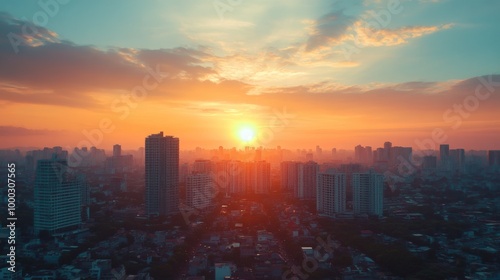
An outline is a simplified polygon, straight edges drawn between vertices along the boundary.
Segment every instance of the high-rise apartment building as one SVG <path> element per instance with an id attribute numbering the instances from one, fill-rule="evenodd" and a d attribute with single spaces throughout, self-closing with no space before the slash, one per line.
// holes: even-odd
<path id="1" fill-rule="evenodd" d="M 203 173 L 194 173 L 187 176 L 186 181 L 186 202 L 188 206 L 198 209 L 204 209 L 211 205 L 212 201 L 216 194 L 215 183 L 210 173 Z"/>
<path id="2" fill-rule="evenodd" d="M 313 161 L 309 161 L 305 163 L 299 162 L 281 162 L 281 169 L 282 187 L 283 189 L 291 192 L 296 198 L 301 199 L 309 199 L 313 200 L 316 199 L 316 192 L 317 176 L 319 172 L 319 165 Z"/>
<path id="3" fill-rule="evenodd" d="M 453 150 L 449 150 L 449 163 L 452 171 L 461 173 L 465 171 L 465 150 L 463 149 L 451 149 Z"/>
<path id="4" fill-rule="evenodd" d="M 449 153 L 449 145 L 447 144 L 442 144 L 440 145 L 439 162 L 439 167 L 444 170 L 448 170 L 450 168 Z"/>
<path id="5" fill-rule="evenodd" d="M 52 234 L 66 231 L 77 228 L 81 224 L 82 184 L 73 176 L 68 171 L 67 159 L 59 159 L 54 155 L 53 159 L 38 160 L 36 172 L 34 192 L 34 228 L 35 234 L 46 231 Z"/>
<path id="6" fill-rule="evenodd" d="M 368 146 L 364 147 L 360 145 L 357 145 L 354 150 L 355 150 L 355 162 L 359 163 L 370 164 L 373 162 L 373 156 L 372 147 Z"/>
<path id="7" fill-rule="evenodd" d="M 299 177 L 299 168 L 300 162 L 288 161 L 280 163 L 281 175 L 281 184 L 282 188 L 286 191 L 293 192 L 297 189 L 298 185 Z"/>
<path id="8" fill-rule="evenodd" d="M 324 173 L 319 173 L 317 181 L 317 194 L 316 204 L 317 210 L 320 214 L 325 216 L 334 217 L 338 214 L 345 212 L 346 208 L 346 178 L 345 174 L 336 172 L 332 170 Z"/>
<path id="9" fill-rule="evenodd" d="M 383 184 L 384 178 L 382 174 L 379 174 L 372 171 L 364 173 L 355 173 L 352 175 L 353 197 L 353 210 L 355 214 L 365 214 L 381 216 L 383 215 Z"/>
<path id="10" fill-rule="evenodd" d="M 146 190 L 146 212 L 148 216 L 156 216 L 174 214 L 179 211 L 179 139 L 172 136 L 165 136 L 162 132 L 148 136 L 145 141 L 145 168 Z"/>
<path id="11" fill-rule="evenodd" d="M 246 192 L 258 194 L 266 194 L 270 192 L 271 180 L 270 163 L 265 161 L 255 161 L 253 162 L 249 162 L 245 163 L 245 176 Z"/>
<path id="12" fill-rule="evenodd" d="M 245 182 L 244 178 L 245 172 L 245 163 L 240 161 L 223 160 L 215 163 L 214 165 L 214 173 L 213 177 L 216 187 L 222 191 L 228 196 L 245 192 Z"/>
<path id="13" fill-rule="evenodd" d="M 315 200 L 316 198 L 317 177 L 319 172 L 319 166 L 315 161 L 310 161 L 305 163 L 301 163 L 299 167 L 299 182 L 296 197 L 300 199 Z"/>

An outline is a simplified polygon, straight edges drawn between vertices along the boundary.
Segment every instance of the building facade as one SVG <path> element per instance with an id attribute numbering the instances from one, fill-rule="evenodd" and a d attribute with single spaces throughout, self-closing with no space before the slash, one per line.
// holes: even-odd
<path id="1" fill-rule="evenodd" d="M 316 207 L 318 212 L 322 215 L 330 217 L 334 217 L 338 214 L 346 212 L 346 178 L 345 174 L 336 172 L 332 170 L 329 171 L 324 173 L 319 173 L 317 181 L 317 190 Z"/>
<path id="2" fill-rule="evenodd" d="M 172 136 L 164 136 L 162 131 L 161 133 L 149 135 L 145 141 L 145 161 L 146 195 L 146 214 L 149 216 L 159 216 L 179 213 L 179 139 Z"/>
<path id="3" fill-rule="evenodd" d="M 54 158 L 49 160 L 39 160 L 37 164 L 34 192 L 34 231 L 36 235 L 42 231 L 46 231 L 52 234 L 58 233 L 78 228 L 82 222 L 81 208 L 82 200 L 82 183 L 69 173 L 66 159 L 58 159 L 55 155 Z"/>
<path id="4" fill-rule="evenodd" d="M 355 173 L 352 175 L 353 197 L 353 212 L 358 215 L 363 214 L 382 216 L 383 214 L 383 194 L 384 178 L 382 174 L 379 174 L 372 171 L 364 173 Z"/>

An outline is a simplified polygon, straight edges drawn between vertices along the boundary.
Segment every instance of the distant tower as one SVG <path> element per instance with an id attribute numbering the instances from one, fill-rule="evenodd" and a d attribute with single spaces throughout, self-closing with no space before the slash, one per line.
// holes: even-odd
<path id="1" fill-rule="evenodd" d="M 270 163 L 263 161 L 256 161 L 252 162 L 245 162 L 245 183 L 247 188 L 246 191 L 251 193 L 260 194 L 266 194 L 270 192 L 271 180 Z"/>
<path id="2" fill-rule="evenodd" d="M 496 167 L 500 166 L 500 150 L 489 150 L 488 153 L 488 163 L 490 167 L 496 166 Z"/>
<path id="3" fill-rule="evenodd" d="M 58 159 L 54 156 L 52 160 L 39 160 L 37 166 L 34 191 L 34 232 L 37 234 L 45 230 L 52 234 L 66 231 L 77 228 L 82 223 L 81 214 L 81 198 L 82 187 L 80 183 L 68 174 L 68 166 L 66 160 Z"/>
<path id="4" fill-rule="evenodd" d="M 117 144 L 116 143 L 113 147 L 113 157 L 117 157 L 121 156 L 121 145 Z"/>
<path id="5" fill-rule="evenodd" d="M 296 192 L 294 191 L 298 188 L 299 176 L 299 169 L 300 163 L 298 162 L 287 161 L 285 162 L 281 162 L 280 166 L 281 176 L 281 185 L 282 189 L 288 192 Z"/>
<path id="6" fill-rule="evenodd" d="M 201 160 L 195 160 L 195 162 L 193 164 L 193 173 L 203 173 L 210 174 L 214 169 L 214 164 L 212 161 L 208 160 L 204 160 L 200 159 Z"/>
<path id="7" fill-rule="evenodd" d="M 317 198 L 316 203 L 317 211 L 321 214 L 326 216 L 333 217 L 337 214 L 345 212 L 346 208 L 346 178 L 345 174 L 336 172 L 332 170 L 325 173 L 319 173 L 317 181 Z"/>
<path id="8" fill-rule="evenodd" d="M 449 168 L 449 145 L 447 144 L 441 144 L 440 147 L 440 151 L 439 164 L 441 169 L 448 170 Z"/>
<path id="9" fill-rule="evenodd" d="M 187 176 L 186 183 L 186 201 L 188 206 L 198 209 L 204 209 L 211 205 L 212 200 L 216 194 L 215 189 L 215 185 L 210 173 L 201 172 L 199 173 L 194 173 Z"/>
<path id="10" fill-rule="evenodd" d="M 315 200 L 316 196 L 317 178 L 319 170 L 319 166 L 316 162 L 310 161 L 309 162 L 301 164 L 299 169 L 299 173 L 301 173 L 301 181 L 299 181 L 299 189 L 298 198 L 303 199 L 311 200 Z"/>
<path id="11" fill-rule="evenodd" d="M 383 215 L 383 183 L 384 179 L 383 175 L 370 171 L 366 173 L 355 173 L 352 175 L 353 195 L 353 209 L 355 214 L 367 214 L 381 216 Z"/>
<path id="12" fill-rule="evenodd" d="M 388 161 L 386 162 L 391 162 L 392 160 L 392 143 L 390 142 L 385 142 L 384 145 L 384 160 Z"/>
<path id="13" fill-rule="evenodd" d="M 449 165 L 452 170 L 452 171 L 461 173 L 465 171 L 465 150 L 463 149 L 451 149 L 453 150 L 449 150 Z"/>
<path id="14" fill-rule="evenodd" d="M 148 216 L 157 215 L 155 216 L 174 214 L 179 211 L 179 145 L 179 139 L 172 136 L 163 136 L 163 131 L 158 134 L 153 134 L 147 137 L 145 141 L 145 161 L 146 195 L 146 212 Z"/>

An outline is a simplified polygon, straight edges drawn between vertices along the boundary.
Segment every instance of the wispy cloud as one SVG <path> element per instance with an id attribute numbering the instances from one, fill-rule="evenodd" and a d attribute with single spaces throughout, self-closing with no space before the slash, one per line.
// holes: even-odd
<path id="1" fill-rule="evenodd" d="M 307 41 L 306 46 L 306 51 L 311 51 L 339 44 L 346 40 L 348 36 L 347 31 L 354 21 L 353 17 L 345 15 L 342 11 L 335 11 L 324 15 L 318 19 L 312 22 L 312 26 L 310 32 L 310 36 Z"/>
<path id="2" fill-rule="evenodd" d="M 437 32 L 441 30 L 452 28 L 454 24 L 446 24 L 438 26 L 409 26 L 391 29 L 379 29 L 368 27 L 364 21 L 359 21 L 355 23 L 353 28 L 356 36 L 353 39 L 357 41 L 358 45 L 365 46 L 391 46 L 405 44 L 409 42 L 409 40 Z"/>

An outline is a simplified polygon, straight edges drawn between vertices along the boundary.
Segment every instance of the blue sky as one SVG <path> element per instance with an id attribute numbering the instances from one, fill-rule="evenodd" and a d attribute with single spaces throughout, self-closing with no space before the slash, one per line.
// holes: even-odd
<path id="1" fill-rule="evenodd" d="M 306 42 L 308 24 L 331 12 L 338 12 L 349 15 L 349 22 L 369 22 L 377 19 L 369 13 L 387 14 L 389 5 L 394 5 L 402 12 L 392 15 L 385 28 L 396 31 L 400 28 L 414 26 L 429 27 L 451 25 L 446 29 L 442 29 L 409 39 L 405 43 L 389 46 L 363 46 L 348 59 L 360 66 L 337 69 L 318 67 L 314 72 L 322 72 L 308 77 L 313 81 L 333 79 L 337 82 L 349 84 L 390 83 L 413 81 L 435 81 L 459 79 L 488 74 L 498 73 L 500 58 L 500 38 L 497 33 L 500 29 L 500 2 L 493 0 L 467 1 L 438 0 L 408 1 L 372 1 L 253 1 L 228 1 L 224 0 L 210 1 L 111 1 L 72 1 L 60 6 L 58 13 L 51 17 L 45 27 L 57 33 L 60 38 L 81 45 L 92 45 L 100 48 L 119 47 L 145 49 L 158 49 L 180 47 L 198 48 L 203 47 L 209 48 L 215 53 L 223 55 L 246 54 L 256 56 L 263 51 L 274 48 L 278 49 Z M 37 1 L 4 1 L 2 10 L 18 18 L 31 20 L 41 8 Z M 216 10 L 216 6 L 222 9 L 227 8 L 222 20 Z M 330 60 L 341 62 L 347 59 L 337 56 Z M 347 42 L 349 46 L 353 46 L 353 42 Z"/>

